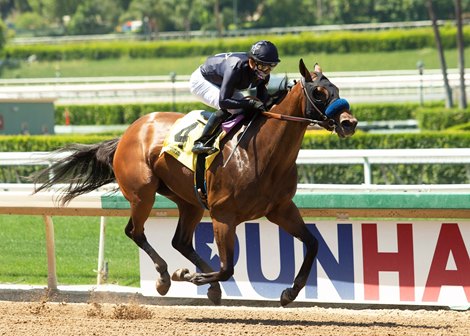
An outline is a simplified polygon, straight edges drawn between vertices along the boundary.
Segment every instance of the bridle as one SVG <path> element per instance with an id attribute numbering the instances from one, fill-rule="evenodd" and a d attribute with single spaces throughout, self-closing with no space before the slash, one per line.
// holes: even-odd
<path id="1" fill-rule="evenodd" d="M 305 80 L 302 76 L 300 83 L 302 90 L 304 94 L 307 99 L 306 109 L 303 115 L 309 115 L 309 109 L 312 108 L 321 116 L 323 120 L 316 120 L 311 118 L 291 116 L 277 113 L 269 112 L 263 112 L 262 114 L 269 118 L 273 118 L 279 120 L 291 121 L 298 122 L 304 122 L 310 125 L 318 125 L 322 127 L 327 129 L 331 129 L 335 130 L 337 126 L 337 122 L 333 119 L 329 117 L 317 107 L 315 103 L 308 93 L 306 87 Z"/>
<path id="2" fill-rule="evenodd" d="M 324 119 L 322 120 L 317 120 L 305 117 L 299 117 L 270 112 L 262 112 L 263 115 L 267 117 L 279 120 L 299 122 L 307 123 L 310 125 L 318 125 L 328 130 L 332 130 L 332 132 L 335 132 L 337 127 L 337 122 L 333 119 L 329 117 L 318 108 L 312 98 L 308 94 L 305 83 L 305 79 L 302 77 L 300 84 L 302 88 L 303 93 L 307 98 L 308 104 L 306 104 L 306 109 L 303 115 L 308 115 L 309 111 L 309 105 L 313 107 L 318 114 Z M 252 123 L 254 119 L 256 119 L 257 115 L 253 115 L 250 121 L 236 143 L 226 161 L 223 164 L 224 169 L 230 160 L 241 140 Z"/>

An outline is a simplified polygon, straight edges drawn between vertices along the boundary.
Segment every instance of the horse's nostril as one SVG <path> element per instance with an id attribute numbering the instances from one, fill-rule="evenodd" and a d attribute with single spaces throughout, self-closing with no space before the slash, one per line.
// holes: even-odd
<path id="1" fill-rule="evenodd" d="M 345 129 L 355 129 L 357 125 L 357 120 L 353 119 L 353 120 L 346 119 L 348 120 L 345 120 L 341 121 L 341 126 Z"/>

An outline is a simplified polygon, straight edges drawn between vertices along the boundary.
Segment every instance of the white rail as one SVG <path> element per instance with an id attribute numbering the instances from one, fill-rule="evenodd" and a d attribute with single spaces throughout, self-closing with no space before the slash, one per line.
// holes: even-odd
<path id="1" fill-rule="evenodd" d="M 115 102 L 118 98 L 120 102 L 192 101 L 196 100 L 189 92 L 188 75 L 177 75 L 173 82 L 170 76 L 97 77 L 22 79 L 0 79 L 0 99 L 56 99 L 58 103 L 103 102 Z M 385 101 L 418 101 L 422 94 L 424 101 L 435 100 L 440 100 L 444 98 L 444 91 L 442 73 L 437 69 L 426 69 L 423 75 L 419 75 L 417 70 L 379 71 L 355 72 L 328 72 L 328 77 L 340 88 L 343 96 L 354 102 L 378 100 Z M 448 76 L 451 87 L 459 88 L 459 75 L 457 69 L 449 69 Z M 284 74 L 273 74 L 272 85 L 275 86 L 278 78 L 283 78 Z M 299 78 L 299 73 L 287 73 L 288 78 L 293 79 Z M 470 81 L 470 69 L 466 70 L 466 80 Z"/>
<path id="2" fill-rule="evenodd" d="M 356 150 L 300 150 L 296 164 L 363 164 L 364 184 L 368 185 L 372 185 L 372 175 L 371 164 L 455 164 L 470 163 L 470 148 L 439 148 L 435 149 L 378 149 Z"/>
<path id="3" fill-rule="evenodd" d="M 318 150 L 304 149 L 300 150 L 297 160 L 297 165 L 314 164 L 344 164 L 346 165 L 359 164 L 363 165 L 364 184 L 368 185 L 372 185 L 371 165 L 377 164 L 470 164 L 470 148 L 434 148 L 430 149 L 376 149 L 354 150 Z M 54 161 L 69 154 L 67 153 L 56 154 L 53 156 L 47 152 L 0 152 L 0 166 L 29 165 L 49 165 Z"/>

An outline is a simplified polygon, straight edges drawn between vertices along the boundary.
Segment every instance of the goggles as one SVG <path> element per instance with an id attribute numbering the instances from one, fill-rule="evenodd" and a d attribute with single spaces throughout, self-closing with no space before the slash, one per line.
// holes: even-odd
<path id="1" fill-rule="evenodd" d="M 268 64 L 260 63 L 255 62 L 255 68 L 265 73 L 272 71 L 273 68 L 276 67 L 277 63 L 272 63 Z"/>

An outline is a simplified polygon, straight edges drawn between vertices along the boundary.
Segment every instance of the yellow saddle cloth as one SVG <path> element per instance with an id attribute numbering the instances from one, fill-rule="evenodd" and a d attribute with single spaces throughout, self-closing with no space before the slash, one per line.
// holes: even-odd
<path id="1" fill-rule="evenodd" d="M 164 146 L 162 149 L 160 156 L 165 152 L 171 155 L 180 162 L 193 171 L 195 171 L 197 155 L 191 152 L 195 140 L 199 138 L 207 122 L 202 115 L 203 110 L 196 110 L 190 112 L 182 118 L 178 119 L 172 127 L 167 137 L 164 142 Z M 209 167 L 220 150 L 219 146 L 220 140 L 225 136 L 225 132 L 222 132 L 216 139 L 213 145 L 218 150 L 214 153 L 207 156 L 205 165 L 206 169 Z"/>

